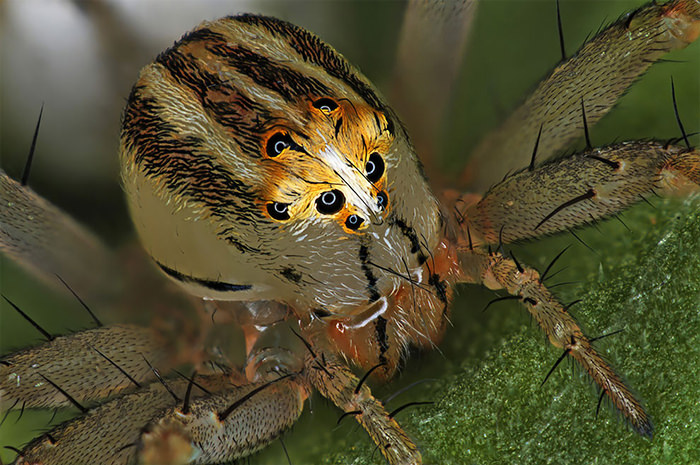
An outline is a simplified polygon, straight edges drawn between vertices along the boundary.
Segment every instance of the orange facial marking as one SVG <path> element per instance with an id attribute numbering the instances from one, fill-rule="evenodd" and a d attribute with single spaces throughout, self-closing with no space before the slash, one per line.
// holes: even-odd
<path id="1" fill-rule="evenodd" d="M 386 115 L 363 103 L 329 96 L 315 96 L 301 102 L 306 121 L 300 126 L 290 122 L 288 127 L 277 125 L 264 133 L 260 141 L 262 155 L 260 162 L 262 173 L 259 184 L 260 206 L 263 215 L 279 221 L 289 220 L 304 221 L 321 217 L 334 221 L 349 234 L 361 233 L 371 222 L 370 216 L 375 214 L 367 211 L 367 207 L 376 212 L 376 203 L 383 203 L 385 211 L 389 206 L 385 158 L 390 151 L 394 140 L 393 129 Z M 324 202 L 332 191 L 343 201 L 333 205 Z M 289 218 L 283 213 L 277 215 L 274 206 L 286 205 Z"/>

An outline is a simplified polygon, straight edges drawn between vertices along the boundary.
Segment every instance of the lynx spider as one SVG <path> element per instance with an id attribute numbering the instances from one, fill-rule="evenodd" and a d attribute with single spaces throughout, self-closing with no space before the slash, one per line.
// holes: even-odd
<path id="1" fill-rule="evenodd" d="M 330 41 L 331 43 L 332 45 L 332 41 Z"/>

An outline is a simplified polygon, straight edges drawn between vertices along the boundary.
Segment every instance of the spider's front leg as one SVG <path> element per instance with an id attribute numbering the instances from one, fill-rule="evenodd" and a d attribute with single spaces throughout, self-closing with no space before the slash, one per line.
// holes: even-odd
<path id="1" fill-rule="evenodd" d="M 418 465 L 423 461 L 417 447 L 387 411 L 382 403 L 372 395 L 369 387 L 331 353 L 316 351 L 310 343 L 302 367 L 280 371 L 276 362 L 267 371 L 258 367 L 253 371 L 261 375 L 253 383 L 226 389 L 214 395 L 207 395 L 188 403 L 172 406 L 150 424 L 136 445 L 141 462 L 148 465 L 179 463 L 216 463 L 245 457 L 267 445 L 295 422 L 301 413 L 305 399 L 312 388 L 348 414 L 352 414 L 367 432 L 391 465 Z"/>
<path id="2" fill-rule="evenodd" d="M 292 374 L 254 383 L 240 382 L 235 375 L 219 374 L 198 377 L 190 382 L 184 379 L 170 379 L 163 384 L 155 383 L 102 405 L 30 442 L 20 453 L 16 464 L 102 464 L 116 465 L 136 463 L 147 465 L 204 464 L 225 462 L 245 457 L 266 446 L 294 423 L 301 412 L 306 395 L 305 384 Z"/>
<path id="3" fill-rule="evenodd" d="M 470 195 L 458 196 L 452 203 L 457 212 L 459 227 L 458 239 L 466 246 L 506 243 L 560 232 L 614 215 L 654 193 L 681 194 L 697 191 L 700 186 L 700 150 L 656 142 L 634 141 L 590 150 L 519 172 L 496 184 L 478 202 Z"/>
<path id="4" fill-rule="evenodd" d="M 652 142 L 634 141 L 587 151 L 514 174 L 491 188 L 481 200 L 469 195 L 458 196 L 451 204 L 455 210 L 455 240 L 461 247 L 460 259 L 465 281 L 483 284 L 492 289 L 503 289 L 520 299 L 545 332 L 551 343 L 576 359 L 640 434 L 651 436 L 652 426 L 640 403 L 631 393 L 621 379 L 596 351 L 566 308 L 544 286 L 536 270 L 521 267 L 518 263 L 499 254 L 486 254 L 482 246 L 511 242 L 559 232 L 613 215 L 643 199 L 645 195 L 660 190 L 669 194 L 697 190 L 700 185 L 700 150 Z"/>
<path id="5" fill-rule="evenodd" d="M 485 191 L 504 171 L 514 171 L 527 164 L 533 144 L 538 141 L 537 157 L 542 160 L 547 159 L 569 146 L 585 133 L 581 109 L 583 104 L 588 125 L 592 126 L 611 110 L 618 100 L 636 80 L 655 62 L 663 58 L 668 52 L 685 48 L 700 37 L 700 2 L 696 0 L 673 0 L 661 4 L 655 1 L 626 14 L 585 43 L 575 54 L 558 65 L 508 118 L 500 127 L 485 137 L 471 155 L 463 177 L 470 189 Z"/>
<path id="6" fill-rule="evenodd" d="M 632 393 L 619 376 L 594 348 L 591 341 L 583 332 L 572 316 L 567 311 L 567 307 L 557 300 L 553 294 L 544 286 L 537 271 L 531 268 L 523 267 L 512 259 L 504 257 L 499 253 L 488 253 L 470 250 L 460 254 L 460 261 L 465 273 L 466 280 L 482 284 L 493 290 L 504 289 L 510 294 L 519 298 L 547 335 L 549 340 L 554 346 L 564 350 L 566 355 L 570 355 L 580 364 L 638 433 L 648 437 L 652 437 L 653 429 L 651 421 L 640 402 Z"/>
<path id="7" fill-rule="evenodd" d="M 150 423 L 134 446 L 138 451 L 139 463 L 147 465 L 194 464 L 222 463 L 244 458 L 267 446 L 295 423 L 301 414 L 308 392 L 308 387 L 302 374 L 270 372 L 259 381 L 232 387 L 228 382 L 226 388 L 217 393 L 198 387 L 203 392 L 198 399 L 190 400 L 191 384 L 185 393 L 184 402 L 170 407 Z"/>
<path id="8" fill-rule="evenodd" d="M 5 408 L 49 406 L 58 407 L 73 403 L 83 411 L 82 415 L 61 425 L 31 441 L 19 454 L 16 463 L 36 465 L 90 464 L 119 465 L 137 463 L 148 465 L 200 464 L 219 463 L 246 457 L 269 444 L 298 419 L 309 391 L 308 382 L 302 374 L 301 361 L 281 349 L 260 350 L 249 358 L 250 381 L 236 371 L 195 376 L 190 379 L 172 378 L 148 383 L 158 373 L 152 365 L 161 366 L 163 354 L 152 331 L 132 326 L 122 325 L 94 329 L 55 339 L 43 345 L 8 356 L 0 362 L 0 394 Z M 92 408 L 82 403 L 108 396 L 113 398 Z"/>
<path id="9" fill-rule="evenodd" d="M 331 356 L 321 353 L 313 353 L 307 355 L 305 363 L 310 384 L 324 397 L 330 400 L 347 414 L 352 414 L 361 426 L 365 429 L 390 465 L 417 465 L 422 463 L 422 458 L 418 448 L 386 410 L 383 404 L 371 394 L 370 388 L 356 377 L 349 368 Z"/>

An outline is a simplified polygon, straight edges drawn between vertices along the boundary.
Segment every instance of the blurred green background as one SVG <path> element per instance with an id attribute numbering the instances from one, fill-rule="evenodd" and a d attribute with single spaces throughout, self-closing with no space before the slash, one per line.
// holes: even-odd
<path id="1" fill-rule="evenodd" d="M 389 409 L 405 402 L 431 400 L 437 404 L 400 413 L 398 419 L 423 450 L 427 463 L 630 463 L 700 463 L 693 446 L 700 443 L 700 381 L 696 373 L 700 358 L 700 220 L 697 201 L 652 199 L 656 209 L 642 204 L 621 216 L 628 228 L 613 220 L 577 233 L 595 251 L 590 251 L 568 234 L 512 247 L 518 259 L 542 270 L 562 248 L 573 245 L 556 266 L 563 270 L 552 282 L 577 282 L 555 289 L 564 302 L 585 299 L 572 310 L 589 334 L 597 335 L 620 329 L 625 331 L 598 344 L 641 396 L 655 421 L 657 434 L 653 442 L 637 437 L 606 407 L 595 420 L 596 392 L 564 363 L 541 389 L 541 381 L 560 353 L 547 344 L 522 307 L 502 302 L 485 313 L 481 311 L 494 294 L 475 287 L 462 287 L 453 306 L 452 325 L 438 351 L 412 354 L 397 380 L 374 389 L 380 399 L 416 381 L 429 380 L 394 399 Z M 246 11 L 274 14 L 316 32 L 358 66 L 387 94 L 404 4 L 399 2 L 176 2 L 150 0 L 145 2 L 73 2 L 9 1 L 0 3 L 1 79 L 0 145 L 3 170 L 19 178 L 41 103 L 46 104 L 30 186 L 116 245 L 132 239 L 118 184 L 116 150 L 120 112 L 139 68 L 201 20 Z M 482 2 L 451 111 L 444 126 L 445 156 L 439 161 L 446 172 L 456 172 L 473 146 L 560 59 L 554 1 Z M 670 99 L 670 75 L 674 78 L 681 113 L 687 132 L 700 132 L 700 48 L 696 45 L 667 57 L 678 62 L 656 65 L 591 132 L 594 145 L 636 138 L 669 138 L 679 136 Z M 348 419 L 335 429 L 338 412 L 316 395 L 308 412 L 284 439 L 293 464 L 383 462 L 365 434 Z M 89 319 L 66 292 L 48 290 L 0 257 L 1 290 L 55 334 L 89 326 Z M 561 7 L 568 54 L 573 53 L 587 35 L 640 3 L 615 1 L 563 1 Z M 2 302 L 0 306 L 0 355 L 41 340 L 38 335 Z M 18 421 L 14 412 L 0 428 L 0 445 L 19 446 L 45 428 L 52 412 L 27 413 Z M 250 462 L 273 465 L 287 462 L 278 442 Z M 10 451 L 0 450 L 3 463 L 14 457 Z"/>

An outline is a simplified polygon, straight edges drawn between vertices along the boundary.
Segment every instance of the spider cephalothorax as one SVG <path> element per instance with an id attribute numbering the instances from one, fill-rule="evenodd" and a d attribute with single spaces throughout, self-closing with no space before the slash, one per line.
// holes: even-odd
<path id="1" fill-rule="evenodd" d="M 396 290 L 401 278 L 377 271 L 368 264 L 374 262 L 399 270 L 421 266 L 438 240 L 438 206 L 425 181 L 404 131 L 368 81 L 331 48 L 303 29 L 274 19 L 255 16 L 237 16 L 201 25 L 143 70 L 125 109 L 122 137 L 123 178 L 135 223 L 150 255 L 170 275 L 189 284 L 218 282 L 215 286 L 200 285 L 197 294 L 228 300 L 272 299 L 327 313 L 348 314 Z M 264 35 L 269 40 L 252 44 L 247 38 L 249 33 Z M 165 233 L 178 229 L 179 235 Z"/>
<path id="2" fill-rule="evenodd" d="M 218 463 L 244 457 L 267 445 L 296 421 L 309 394 L 315 390 L 360 423 L 390 464 L 421 464 L 419 449 L 363 381 L 371 374 L 390 378 L 409 346 L 427 347 L 439 343 L 445 329 L 455 284 L 478 283 L 522 302 L 553 344 L 575 359 L 633 428 L 643 436 L 652 436 L 653 426 L 643 406 L 533 269 L 502 253 L 503 244 L 555 233 L 609 216 L 655 191 L 674 192 L 700 186 L 700 153 L 686 144 L 634 141 L 597 148 L 538 165 L 602 117 L 631 81 L 666 52 L 694 41 L 700 32 L 700 4 L 678 0 L 644 7 L 608 27 L 552 72 L 505 124 L 478 147 L 463 178 L 482 191 L 491 157 L 524 167 L 482 193 L 446 191 L 434 196 L 403 125 L 369 81 L 339 54 L 308 31 L 271 17 L 243 15 L 203 23 L 144 68 L 127 101 L 120 140 L 122 179 L 134 223 L 148 255 L 163 273 L 195 295 L 203 309 L 216 308 L 241 325 L 248 364 L 242 371 L 227 365 L 190 376 L 162 381 L 158 372 L 179 361 L 167 356 L 157 330 L 124 325 L 110 326 L 51 340 L 43 346 L 8 356 L 2 361 L 0 385 L 4 397 L 25 407 L 73 404 L 116 396 L 26 446 L 17 463 Z M 13 202 L 34 207 L 41 201 L 3 177 Z M 291 330 L 267 347 L 270 326 Z M 33 240 L 23 236 L 4 248 L 29 262 L 15 244 Z M 195 369 L 204 371 L 201 349 L 192 347 Z M 77 367 L 84 365 L 95 368 L 89 384 Z M 225 362 L 219 347 L 207 353 Z M 358 378 L 350 367 L 361 368 L 366 375 Z M 99 424 L 101 435 L 90 434 Z"/>

